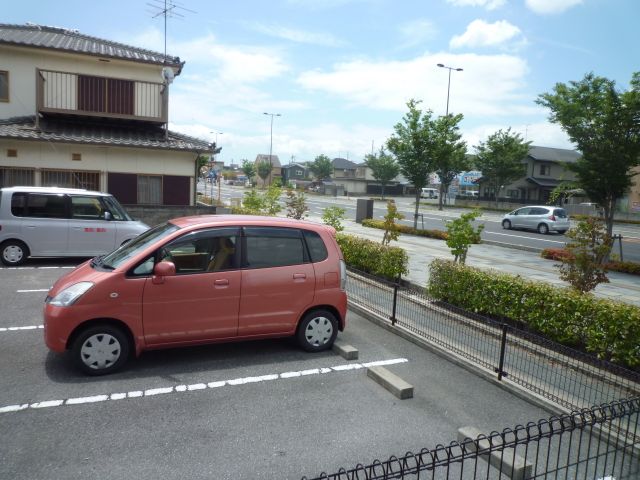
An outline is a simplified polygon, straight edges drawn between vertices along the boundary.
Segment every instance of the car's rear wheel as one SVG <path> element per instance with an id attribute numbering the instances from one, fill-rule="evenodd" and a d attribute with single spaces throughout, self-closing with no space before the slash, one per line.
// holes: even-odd
<path id="1" fill-rule="evenodd" d="M 71 348 L 71 355 L 75 364 L 82 372 L 93 376 L 110 374 L 121 368 L 127 362 L 131 349 L 129 338 L 120 328 L 107 324 L 88 327 L 75 338 Z"/>
<path id="2" fill-rule="evenodd" d="M 537 229 L 538 233 L 542 234 L 546 234 L 545 235 L 549 233 L 549 227 L 544 223 L 542 223 L 538 225 Z"/>
<path id="3" fill-rule="evenodd" d="M 503 220 L 502 225 L 503 229 L 505 229 L 510 230 L 512 227 L 511 222 L 508 220 Z"/>
<path id="4" fill-rule="evenodd" d="M 315 352 L 325 350 L 331 348 L 337 335 L 338 329 L 338 323 L 336 318 L 329 310 L 319 309 L 307 313 L 300 322 L 297 333 L 297 338 L 298 342 L 303 349 L 308 351 Z"/>
<path id="5" fill-rule="evenodd" d="M 29 249 L 22 241 L 16 240 L 6 240 L 0 247 L 0 259 L 5 266 L 19 266 L 25 262 L 29 255 Z"/>

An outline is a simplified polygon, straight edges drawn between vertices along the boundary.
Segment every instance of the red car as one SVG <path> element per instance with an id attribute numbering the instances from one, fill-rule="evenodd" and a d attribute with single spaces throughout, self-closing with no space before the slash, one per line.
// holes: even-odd
<path id="1" fill-rule="evenodd" d="M 143 350 L 210 343 L 294 336 L 304 350 L 319 351 L 331 348 L 338 331 L 345 328 L 347 301 L 345 289 L 346 267 L 332 227 L 314 223 L 281 218 L 219 215 L 178 218 L 157 226 L 109 254 L 88 261 L 59 279 L 47 294 L 44 310 L 44 329 L 46 345 L 55 352 L 70 351 L 75 364 L 88 375 L 109 374 L 123 366 L 131 354 L 139 355 Z"/>

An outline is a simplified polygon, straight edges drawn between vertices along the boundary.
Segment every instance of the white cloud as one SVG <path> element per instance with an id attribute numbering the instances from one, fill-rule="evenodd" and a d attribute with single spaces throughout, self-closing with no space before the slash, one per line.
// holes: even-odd
<path id="1" fill-rule="evenodd" d="M 332 47 L 337 47 L 345 45 L 345 42 L 328 33 L 317 33 L 293 29 L 278 25 L 269 25 L 256 23 L 248 26 L 253 30 L 270 36 L 287 40 L 298 43 L 309 44 Z"/>
<path id="2" fill-rule="evenodd" d="M 556 14 L 561 13 L 570 8 L 583 3 L 583 0 L 526 0 L 526 5 L 529 9 L 538 14 Z"/>
<path id="3" fill-rule="evenodd" d="M 400 33 L 404 39 L 403 48 L 409 47 L 421 44 L 428 40 L 433 39 L 437 33 L 437 28 L 433 22 L 427 19 L 416 19 L 400 26 L 399 29 Z"/>
<path id="4" fill-rule="evenodd" d="M 476 19 L 469 24 L 465 32 L 461 35 L 456 35 L 450 40 L 450 48 L 500 46 L 516 40 L 523 42 L 522 30 L 505 20 L 496 21 L 495 23 L 488 23 L 480 19 Z"/>
<path id="5" fill-rule="evenodd" d="M 493 10 L 498 8 L 502 6 L 506 3 L 506 0 L 447 0 L 447 2 L 452 4 L 456 6 L 466 6 L 483 7 L 488 10 Z"/>

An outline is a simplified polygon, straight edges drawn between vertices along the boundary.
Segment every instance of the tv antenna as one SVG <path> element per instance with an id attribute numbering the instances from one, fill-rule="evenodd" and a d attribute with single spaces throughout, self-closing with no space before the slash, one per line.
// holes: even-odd
<path id="1" fill-rule="evenodd" d="M 161 16 L 164 18 L 164 61 L 167 62 L 167 19 L 170 18 L 184 19 L 184 16 L 182 12 L 197 13 L 197 12 L 186 8 L 181 3 L 174 0 L 151 0 L 151 3 L 147 2 L 147 5 L 152 9 L 148 12 L 152 14 L 152 18 L 157 18 Z"/>

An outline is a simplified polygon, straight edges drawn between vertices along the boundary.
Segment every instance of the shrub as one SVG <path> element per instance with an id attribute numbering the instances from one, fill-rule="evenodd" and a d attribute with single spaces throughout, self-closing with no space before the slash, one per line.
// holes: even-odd
<path id="1" fill-rule="evenodd" d="M 620 261 L 611 261 L 606 264 L 607 270 L 636 275 L 640 275 L 640 263 L 627 261 L 624 262 Z M 568 250 L 561 248 L 548 248 L 543 250 L 540 255 L 542 258 L 559 261 L 564 257 L 570 256 L 571 254 Z"/>
<path id="2" fill-rule="evenodd" d="M 306 218 L 308 215 L 309 208 L 306 203 L 306 198 L 304 192 L 295 192 L 292 188 L 288 188 L 286 192 L 287 199 L 286 201 L 287 213 L 287 217 L 296 219 L 300 220 Z"/>
<path id="3" fill-rule="evenodd" d="M 393 247 L 369 240 L 343 234 L 337 234 L 336 237 L 339 245 L 343 253 L 346 264 L 356 269 L 375 275 L 394 280 L 401 276 L 408 274 L 408 256 L 405 250 L 399 247 Z"/>
<path id="4" fill-rule="evenodd" d="M 542 282 L 531 282 L 516 276 L 481 270 L 444 260 L 437 259 L 431 262 L 428 290 L 433 297 L 474 312 L 502 320 L 507 319 L 524 324 L 553 340 L 570 346 L 582 348 L 595 354 L 600 358 L 613 361 L 631 367 L 638 367 L 640 363 L 640 307 L 596 298 L 589 294 L 581 294 L 571 289 L 554 287 Z"/>
<path id="5" fill-rule="evenodd" d="M 406 225 L 396 224 L 396 230 L 401 233 L 437 239 L 442 240 L 446 240 L 448 237 L 447 232 L 441 230 L 415 229 L 412 227 Z M 362 225 L 371 228 L 385 229 L 384 222 L 383 220 L 366 219 L 362 221 Z"/>
<path id="6" fill-rule="evenodd" d="M 398 212 L 396 204 L 392 199 L 387 202 L 387 214 L 385 215 L 383 223 L 384 231 L 382 242 L 383 245 L 388 245 L 392 241 L 397 241 L 399 237 L 400 233 L 397 229 L 397 224 L 394 222 L 397 220 L 401 220 L 405 218 L 402 213 Z"/>
<path id="7" fill-rule="evenodd" d="M 481 242 L 480 236 L 485 225 L 479 225 L 474 229 L 471 223 L 478 217 L 481 216 L 481 211 L 475 210 L 472 212 L 464 213 L 458 218 L 446 222 L 448 237 L 446 241 L 447 245 L 450 249 L 455 261 L 464 264 L 466 261 L 468 250 L 471 244 L 477 244 Z"/>
<path id="8" fill-rule="evenodd" d="M 322 218 L 323 223 L 327 225 L 332 226 L 338 233 L 344 230 L 344 226 L 342 224 L 345 214 L 346 210 L 343 208 L 335 206 L 325 208 L 323 211 Z"/>

